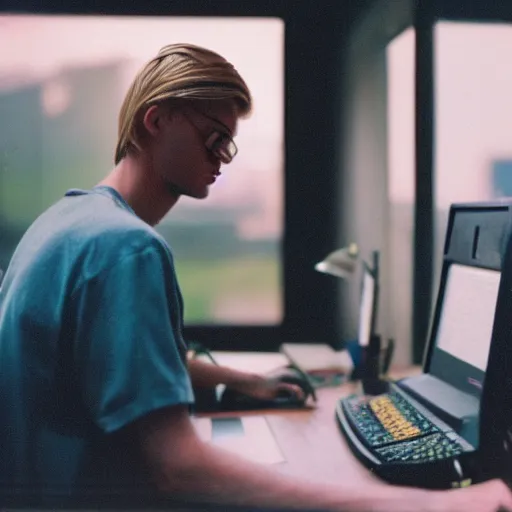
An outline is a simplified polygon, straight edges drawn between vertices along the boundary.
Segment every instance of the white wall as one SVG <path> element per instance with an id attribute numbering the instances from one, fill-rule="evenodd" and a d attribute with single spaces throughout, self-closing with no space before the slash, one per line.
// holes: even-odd
<path id="1" fill-rule="evenodd" d="M 364 257 L 370 260 L 373 249 L 381 252 L 381 286 L 377 327 L 384 340 L 393 336 L 397 344 L 394 365 L 405 365 L 410 363 L 411 346 L 412 254 L 412 202 L 407 203 L 403 211 L 395 202 L 396 190 L 400 188 L 400 178 L 393 175 L 390 183 L 389 162 L 410 166 L 410 148 L 404 158 L 398 149 L 403 134 L 388 122 L 388 99 L 387 46 L 390 40 L 405 29 L 412 19 L 412 5 L 408 0 L 378 2 L 353 32 L 347 52 L 345 64 L 346 88 L 343 96 L 344 102 L 343 178 L 340 193 L 342 200 L 340 207 L 342 221 L 340 245 L 353 241 L 358 244 Z M 360 291 L 360 273 L 349 283 L 341 281 L 340 290 L 344 307 L 341 317 L 341 329 L 345 339 L 357 338 L 357 325 Z M 404 114 L 397 121 L 411 122 L 407 105 Z M 395 89 L 392 101 L 400 100 Z M 393 151 L 389 151 L 388 143 L 394 141 Z M 405 143 L 412 143 L 408 137 Z M 396 79 L 391 85 L 397 85 Z"/>

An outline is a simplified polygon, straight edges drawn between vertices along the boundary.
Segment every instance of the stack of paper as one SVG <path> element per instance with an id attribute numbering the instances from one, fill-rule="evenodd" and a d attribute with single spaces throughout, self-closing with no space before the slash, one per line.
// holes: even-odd
<path id="1" fill-rule="evenodd" d="M 286 355 L 292 364 L 306 373 L 314 374 L 317 373 L 338 373 L 347 374 L 351 372 L 354 366 L 350 355 L 347 350 L 336 351 L 327 344 L 307 343 L 285 343 L 281 345 L 281 352 Z"/>
<path id="2" fill-rule="evenodd" d="M 222 351 L 212 351 L 211 354 L 212 357 L 218 365 L 232 368 L 241 371 L 264 374 L 286 366 L 290 363 L 284 354 L 277 352 L 244 352 Z M 206 355 L 200 355 L 199 359 L 206 362 L 211 362 Z"/>

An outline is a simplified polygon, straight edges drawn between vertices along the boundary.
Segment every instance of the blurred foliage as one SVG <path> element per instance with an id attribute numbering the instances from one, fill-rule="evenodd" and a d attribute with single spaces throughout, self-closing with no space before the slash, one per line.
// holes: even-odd
<path id="1" fill-rule="evenodd" d="M 254 310 L 254 304 L 267 303 L 271 309 L 275 309 L 276 299 L 280 296 L 281 288 L 280 266 L 278 258 L 266 257 L 248 257 L 232 259 L 214 260 L 209 263 L 203 259 L 197 260 L 182 260 L 176 261 L 176 269 L 185 304 L 185 320 L 186 324 L 195 323 L 219 323 L 219 319 L 216 314 L 217 308 L 222 308 L 222 303 L 230 304 L 237 303 L 237 310 L 241 308 L 246 310 L 247 323 L 260 323 L 265 321 L 264 312 L 260 310 Z M 282 311 L 273 311 L 272 317 L 279 317 Z"/>

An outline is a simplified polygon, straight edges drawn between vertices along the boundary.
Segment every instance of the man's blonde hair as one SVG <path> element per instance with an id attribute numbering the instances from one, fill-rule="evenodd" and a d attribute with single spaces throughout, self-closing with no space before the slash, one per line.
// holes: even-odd
<path id="1" fill-rule="evenodd" d="M 189 44 L 172 44 L 162 48 L 156 57 L 150 60 L 139 72 L 128 90 L 120 111 L 118 125 L 118 140 L 115 153 L 115 164 L 125 157 L 129 149 L 140 148 L 138 133 L 138 125 L 141 120 L 141 116 L 149 106 L 169 100 L 220 100 L 233 102 L 237 109 L 237 114 L 241 117 L 248 115 L 252 107 L 252 100 L 250 92 L 246 84 L 232 64 L 215 52 L 201 47 Z"/>

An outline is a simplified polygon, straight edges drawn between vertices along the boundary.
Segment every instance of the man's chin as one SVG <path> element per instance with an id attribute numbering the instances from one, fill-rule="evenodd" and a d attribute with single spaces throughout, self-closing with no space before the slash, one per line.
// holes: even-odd
<path id="1" fill-rule="evenodd" d="M 189 194 L 188 193 L 189 197 L 200 200 L 202 199 L 206 199 L 208 197 L 209 193 L 207 190 L 206 192 L 193 194 Z"/>
<path id="2" fill-rule="evenodd" d="M 209 186 L 201 189 L 192 190 L 183 188 L 167 181 L 166 186 L 168 191 L 171 195 L 179 197 L 180 196 L 185 196 L 190 197 L 196 199 L 205 199 L 209 194 Z"/>

